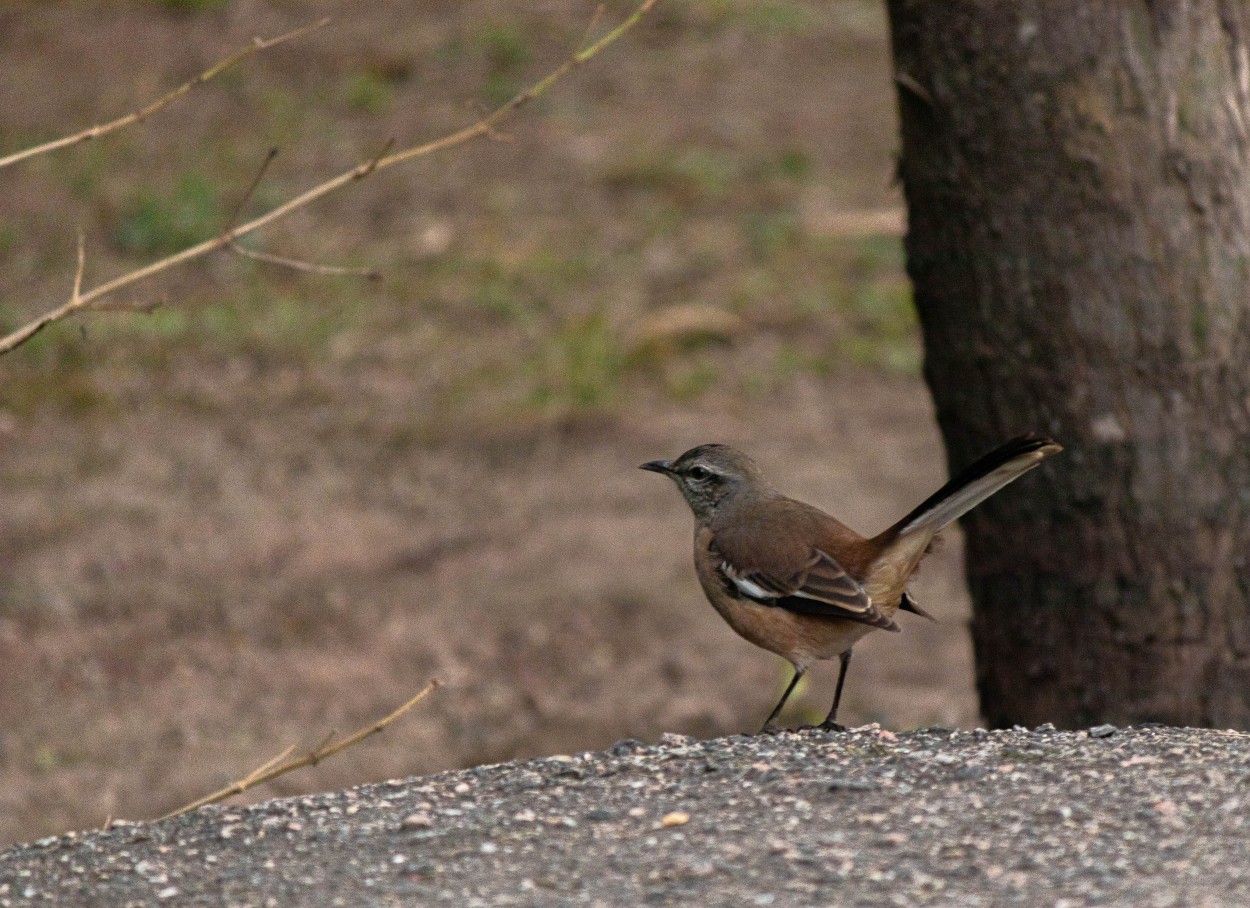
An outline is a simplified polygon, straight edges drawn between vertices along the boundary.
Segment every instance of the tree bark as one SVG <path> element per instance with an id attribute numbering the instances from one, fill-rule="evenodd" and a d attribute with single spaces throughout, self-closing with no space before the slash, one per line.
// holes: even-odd
<path id="1" fill-rule="evenodd" d="M 1156 722 L 1250 728 L 1250 48 L 1250 5 L 1239 1 L 889 0 L 903 139 L 901 174 L 911 217 L 906 251 L 926 348 L 925 370 L 952 466 L 960 466 L 1012 434 L 1031 429 L 1053 434 L 1068 449 L 1031 476 L 992 499 L 965 518 L 969 580 L 974 600 L 973 633 L 983 714 L 992 725 Z"/>

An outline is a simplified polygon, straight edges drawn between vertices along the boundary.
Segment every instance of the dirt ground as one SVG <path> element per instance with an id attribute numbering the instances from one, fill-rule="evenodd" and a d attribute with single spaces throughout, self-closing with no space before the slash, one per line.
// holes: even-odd
<path id="1" fill-rule="evenodd" d="M 309 260 L 378 267 L 381 281 L 292 273 L 221 255 L 145 285 L 120 301 L 164 304 L 152 315 L 112 314 L 57 328 L 0 361 L 0 844 L 167 811 L 241 775 L 293 742 L 308 746 L 381 717 L 435 676 L 446 687 L 378 739 L 249 795 L 256 799 L 527 756 L 578 751 L 670 731 L 705 736 L 755 729 L 789 675 L 782 663 L 733 636 L 701 598 L 690 567 L 690 516 L 672 487 L 635 466 L 712 439 L 745 447 L 789 490 L 867 532 L 884 527 L 942 482 L 946 465 L 918 365 L 896 225 L 901 199 L 889 182 L 896 137 L 883 10 L 871 3 L 662 2 L 634 33 L 509 123 L 506 135 L 362 183 L 264 234 L 259 247 Z M 62 300 L 72 276 L 75 226 L 88 237 L 87 286 L 219 230 L 271 145 L 282 150 L 248 206 L 257 212 L 397 141 L 401 147 L 458 126 L 557 64 L 594 18 L 595 3 L 136 3 L 51 3 L 0 10 L 0 153 L 119 114 L 179 83 L 255 35 L 273 35 L 327 12 L 334 24 L 297 44 L 265 53 L 128 133 L 0 171 L 0 327 Z M 916 591 L 939 624 L 914 620 L 857 647 L 843 718 L 900 728 L 977 723 L 957 538 L 927 561 Z M 826 667 L 790 711 L 794 723 L 824 715 L 836 672 Z M 631 7 L 608 3 L 607 22 Z"/>

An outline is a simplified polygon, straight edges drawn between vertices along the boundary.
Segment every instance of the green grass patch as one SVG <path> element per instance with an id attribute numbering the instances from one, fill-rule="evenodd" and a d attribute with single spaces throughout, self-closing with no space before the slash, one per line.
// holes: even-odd
<path id="1" fill-rule="evenodd" d="M 384 76 L 371 70 L 367 70 L 356 74 L 349 79 L 345 88 L 346 103 L 357 112 L 373 115 L 380 115 L 388 111 L 394 104 L 395 94 L 391 81 Z"/>
<path id="2" fill-rule="evenodd" d="M 844 310 L 851 323 L 852 330 L 841 342 L 842 351 L 856 364 L 883 367 L 891 371 L 914 373 L 920 369 L 921 357 L 918 323 L 912 299 L 911 287 L 903 271 L 904 254 L 901 239 L 896 237 L 869 237 L 858 241 L 848 270 L 847 291 L 843 304 Z"/>
<path id="3" fill-rule="evenodd" d="M 530 361 L 529 370 L 534 377 L 535 385 L 529 401 L 542 409 L 577 410 L 607 405 L 614 398 L 625 364 L 626 354 L 620 339 L 603 312 L 596 312 L 588 316 L 572 318 L 550 335 Z"/>
<path id="4" fill-rule="evenodd" d="M 224 215 L 214 186 L 204 174 L 190 170 L 179 178 L 170 192 L 162 194 L 145 187 L 138 189 L 126 205 L 113 234 L 114 243 L 121 251 L 146 256 L 170 254 L 209 238 L 224 227 Z"/>
<path id="5" fill-rule="evenodd" d="M 665 196 L 675 201 L 687 203 L 702 200 L 719 200 L 725 198 L 733 187 L 739 171 L 737 161 L 729 154 L 717 149 L 699 146 L 672 151 L 658 150 L 620 162 L 605 174 L 605 178 L 613 188 L 648 192 Z"/>
<path id="6" fill-rule="evenodd" d="M 194 13 L 205 12 L 225 8 L 230 0 L 153 0 L 157 6 L 170 11 L 185 13 Z"/>
<path id="7" fill-rule="evenodd" d="M 470 46 L 484 57 L 488 70 L 486 81 L 482 88 L 482 95 L 489 104 L 497 106 L 506 102 L 518 93 L 522 86 L 521 74 L 532 59 L 530 40 L 522 29 L 512 24 L 492 23 L 480 28 L 471 38 Z"/>
<path id="8" fill-rule="evenodd" d="M 797 217 L 791 209 L 766 209 L 749 211 L 744 217 L 743 224 L 748 246 L 756 261 L 764 262 L 773 260 L 784 250 L 794 247 L 802 239 Z"/>

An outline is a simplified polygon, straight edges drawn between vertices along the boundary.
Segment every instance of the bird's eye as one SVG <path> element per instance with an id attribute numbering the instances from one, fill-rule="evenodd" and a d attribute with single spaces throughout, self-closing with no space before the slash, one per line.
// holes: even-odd
<path id="1" fill-rule="evenodd" d="M 696 466 L 691 468 L 688 472 L 689 477 L 696 481 L 706 481 L 713 475 L 711 471 L 702 466 Z"/>

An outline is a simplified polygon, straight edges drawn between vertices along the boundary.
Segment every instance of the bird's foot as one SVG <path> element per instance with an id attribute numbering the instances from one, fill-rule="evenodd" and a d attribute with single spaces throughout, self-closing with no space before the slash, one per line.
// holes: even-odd
<path id="1" fill-rule="evenodd" d="M 785 728 L 770 721 L 763 726 L 757 734 L 773 736 L 786 732 L 788 729 Z"/>
<path id="2" fill-rule="evenodd" d="M 819 724 L 804 725 L 797 728 L 796 731 L 804 732 L 813 731 L 836 732 L 844 732 L 849 731 L 847 727 L 839 723 L 826 721 Z"/>

